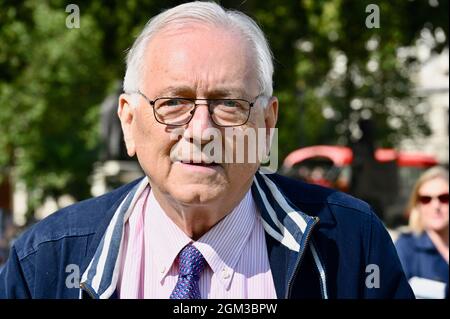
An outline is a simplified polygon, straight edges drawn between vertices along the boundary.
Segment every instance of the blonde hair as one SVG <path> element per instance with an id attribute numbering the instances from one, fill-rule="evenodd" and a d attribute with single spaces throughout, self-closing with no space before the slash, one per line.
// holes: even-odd
<path id="1" fill-rule="evenodd" d="M 421 234 L 424 230 L 424 226 L 422 222 L 421 216 L 417 203 L 418 205 L 419 190 L 423 184 L 431 180 L 439 178 L 443 179 L 449 182 L 449 175 L 448 170 L 442 167 L 433 167 L 424 172 L 418 179 L 415 184 L 411 193 L 407 206 L 406 213 L 409 218 L 409 228 L 415 233 Z"/>

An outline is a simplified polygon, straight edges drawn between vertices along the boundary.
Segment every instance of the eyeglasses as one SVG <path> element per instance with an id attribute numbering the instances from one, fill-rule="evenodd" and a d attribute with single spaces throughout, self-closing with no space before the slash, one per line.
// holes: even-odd
<path id="1" fill-rule="evenodd" d="M 437 196 L 418 195 L 418 200 L 420 203 L 425 205 L 430 203 L 433 200 L 431 199 L 437 198 L 441 204 L 448 204 L 449 202 L 449 193 L 444 193 Z"/>
<path id="2" fill-rule="evenodd" d="M 259 96 L 254 99 L 254 102 L 250 102 L 244 99 L 201 99 L 174 97 L 161 97 L 151 100 L 139 90 L 136 92 L 130 92 L 140 94 L 152 107 L 156 121 L 164 125 L 177 126 L 182 126 L 188 124 L 193 118 L 197 105 L 207 105 L 213 123 L 222 127 L 229 127 L 240 126 L 246 124 L 249 118 L 251 109 L 254 105 Z M 205 103 L 200 104 L 195 101 L 205 101 Z"/>

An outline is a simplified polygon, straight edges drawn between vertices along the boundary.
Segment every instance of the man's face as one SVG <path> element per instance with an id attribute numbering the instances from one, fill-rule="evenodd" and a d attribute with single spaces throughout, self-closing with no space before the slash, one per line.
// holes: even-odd
<path id="1" fill-rule="evenodd" d="M 192 159 L 192 155 L 178 157 L 176 161 L 171 156 L 171 151 L 175 148 L 180 148 L 204 146 L 213 138 L 201 135 L 212 128 L 219 129 L 223 137 L 225 130 L 217 126 L 212 122 L 207 105 L 198 105 L 190 123 L 181 127 L 182 131 L 180 136 L 180 129 L 158 123 L 155 119 L 152 108 L 144 98 L 140 97 L 137 107 L 133 108 L 130 104 L 130 96 L 125 94 L 120 97 L 119 112 L 129 155 L 136 153 L 141 166 L 150 180 L 152 188 L 183 205 L 205 205 L 213 202 L 217 203 L 242 196 L 250 185 L 254 174 L 259 166 L 258 162 L 248 163 L 220 163 L 212 165 L 188 163 Z M 164 30 L 160 32 L 149 42 L 144 60 L 145 74 L 139 90 L 151 100 L 161 97 L 210 98 L 240 98 L 253 102 L 256 96 L 260 93 L 254 66 L 254 58 L 240 35 L 221 29 L 196 25 L 190 25 L 182 28 Z M 244 125 L 233 128 L 237 133 L 250 129 L 274 127 L 277 114 L 277 99 L 271 98 L 265 110 L 263 103 L 256 103 L 251 110 L 248 122 Z M 230 143 L 222 137 L 221 143 Z M 208 157 L 202 152 L 203 159 Z"/>

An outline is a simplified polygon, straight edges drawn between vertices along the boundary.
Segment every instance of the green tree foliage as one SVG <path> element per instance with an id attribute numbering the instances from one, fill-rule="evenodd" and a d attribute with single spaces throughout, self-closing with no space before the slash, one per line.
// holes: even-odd
<path id="1" fill-rule="evenodd" d="M 30 207 L 31 211 L 46 195 L 73 194 L 78 200 L 89 196 L 89 178 L 100 147 L 98 130 L 99 116 L 99 105 L 117 81 L 123 77 L 125 53 L 149 17 L 183 1 L 117 1 L 75 1 L 49 0 L 20 2 L 0 0 L 0 167 L 14 167 L 17 178 L 25 182 L 31 192 Z M 279 135 L 281 159 L 288 152 L 301 146 L 322 143 L 348 143 L 352 126 L 361 118 L 373 117 L 377 126 L 377 142 L 381 145 L 394 145 L 401 137 L 426 133 L 427 129 L 420 113 L 415 110 L 416 99 L 411 93 L 410 77 L 418 63 L 412 57 L 400 61 L 397 57 L 398 48 L 413 45 L 425 28 L 434 34 L 441 29 L 448 38 L 448 1 L 426 1 L 386 0 L 374 1 L 352 0 L 318 1 L 312 0 L 281 1 L 280 0 L 220 1 L 225 7 L 239 9 L 254 17 L 266 32 L 275 56 L 275 93 L 280 99 Z M 81 28 L 69 29 L 65 25 L 67 14 L 64 9 L 71 3 L 76 3 L 80 7 Z M 368 14 L 365 9 L 370 2 L 380 7 L 380 29 L 368 29 L 365 24 Z M 449 44 L 436 42 L 434 50 L 439 51 Z"/>
<path id="2" fill-rule="evenodd" d="M 403 137 L 427 134 L 429 130 L 420 111 L 415 109 L 419 99 L 412 93 L 411 76 L 420 65 L 413 56 L 403 60 L 398 58 L 398 48 L 414 46 L 421 32 L 443 32 L 448 40 L 448 1 L 412 1 L 396 0 L 382 1 L 344 0 L 324 1 L 304 0 L 300 1 L 270 1 L 247 3 L 248 8 L 264 28 L 272 45 L 276 61 L 275 90 L 281 101 L 280 125 L 281 155 L 301 146 L 316 144 L 347 144 L 359 136 L 352 136 L 352 131 L 358 133 L 357 124 L 360 119 L 372 118 L 376 126 L 376 145 L 381 146 L 395 146 Z M 377 4 L 380 10 L 380 28 L 367 28 L 365 22 L 370 13 L 365 10 L 370 3 Z M 433 51 L 439 52 L 448 45 L 448 41 L 434 43 Z"/>
<path id="3" fill-rule="evenodd" d="M 98 141 L 96 132 L 98 113 L 97 105 L 105 93 L 105 87 L 108 77 L 100 52 L 104 35 L 94 20 L 89 16 L 83 17 L 83 28 L 69 30 L 65 27 L 66 13 L 63 8 L 54 8 L 44 1 L 29 1 L 20 6 L 2 5 L 0 12 L 0 75 L 0 121 L 1 125 L 0 150 L 0 166 L 14 166 L 17 177 L 25 182 L 30 192 L 30 209 L 39 204 L 44 196 L 68 193 L 80 198 L 88 195 L 87 180 L 96 156 Z"/>

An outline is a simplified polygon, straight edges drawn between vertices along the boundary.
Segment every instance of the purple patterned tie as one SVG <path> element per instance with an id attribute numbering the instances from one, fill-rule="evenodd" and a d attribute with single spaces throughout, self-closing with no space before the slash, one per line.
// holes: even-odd
<path id="1" fill-rule="evenodd" d="M 195 247 L 190 244 L 183 248 L 179 254 L 179 277 L 176 285 L 170 296 L 170 299 L 201 299 L 199 287 L 199 281 L 200 275 L 204 268 L 206 263 L 204 257 Z"/>

